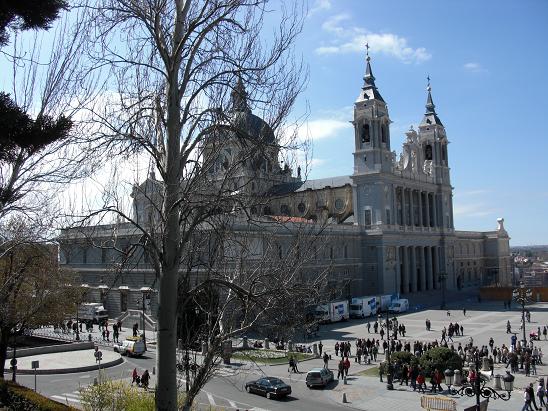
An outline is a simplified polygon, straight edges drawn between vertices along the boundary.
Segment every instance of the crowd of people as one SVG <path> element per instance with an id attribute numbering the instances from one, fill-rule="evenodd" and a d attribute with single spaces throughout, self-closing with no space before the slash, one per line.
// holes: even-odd
<path id="1" fill-rule="evenodd" d="M 131 385 L 133 386 L 134 384 L 140 387 L 142 387 L 146 390 L 148 390 L 149 385 L 150 381 L 150 375 L 148 369 L 145 370 L 141 376 L 140 377 L 136 368 L 135 367 L 132 373 L 132 380 Z"/>

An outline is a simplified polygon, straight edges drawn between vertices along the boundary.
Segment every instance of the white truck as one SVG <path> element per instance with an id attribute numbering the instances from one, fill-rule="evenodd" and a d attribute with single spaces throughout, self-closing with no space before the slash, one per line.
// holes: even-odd
<path id="1" fill-rule="evenodd" d="M 98 324 L 104 321 L 108 320 L 108 312 L 101 303 L 82 303 L 78 308 L 78 316 L 80 321 L 90 321 L 95 324 Z"/>
<path id="2" fill-rule="evenodd" d="M 383 312 L 388 310 L 390 305 L 391 305 L 392 301 L 396 300 L 400 297 L 396 294 L 388 294 L 386 295 L 381 295 L 376 297 L 377 308 L 377 312 Z"/>
<path id="3" fill-rule="evenodd" d="M 376 297 L 372 296 L 366 296 L 362 297 L 356 297 L 352 298 L 350 305 L 350 318 L 364 318 L 372 315 L 376 315 L 377 312 L 376 307 Z"/>
<path id="4" fill-rule="evenodd" d="M 316 319 L 321 323 L 328 323 L 342 321 L 349 319 L 349 306 L 347 300 L 341 300 L 319 305 L 316 307 L 315 314 Z"/>
<path id="5" fill-rule="evenodd" d="M 397 313 L 401 313 L 405 312 L 409 310 L 409 303 L 408 299 L 398 299 L 393 301 L 389 307 L 389 312 Z"/>

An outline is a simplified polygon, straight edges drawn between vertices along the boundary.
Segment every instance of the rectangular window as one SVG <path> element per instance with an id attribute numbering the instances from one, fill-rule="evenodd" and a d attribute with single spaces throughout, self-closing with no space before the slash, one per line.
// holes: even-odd
<path id="1" fill-rule="evenodd" d="M 101 251 L 101 261 L 102 263 L 106 263 L 107 261 L 107 257 L 108 249 L 104 248 L 102 248 Z"/>
<path id="2" fill-rule="evenodd" d="M 389 225 L 391 224 L 391 214 L 390 209 L 386 209 L 386 224 Z"/>
<path id="3" fill-rule="evenodd" d="M 370 209 L 366 209 L 365 212 L 365 221 L 364 223 L 366 228 L 371 228 L 372 220 L 372 216 L 371 211 Z"/>

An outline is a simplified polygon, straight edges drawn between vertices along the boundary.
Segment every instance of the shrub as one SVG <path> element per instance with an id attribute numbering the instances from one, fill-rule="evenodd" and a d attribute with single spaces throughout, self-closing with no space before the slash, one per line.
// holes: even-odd
<path id="1" fill-rule="evenodd" d="M 443 374 L 446 369 L 457 370 L 455 369 L 461 370 L 463 365 L 460 357 L 457 352 L 455 352 L 448 348 L 442 347 L 436 347 L 425 352 L 420 358 L 419 363 L 424 371 L 426 376 L 431 376 L 436 368 Z"/>
<path id="2" fill-rule="evenodd" d="M 80 389 L 80 396 L 81 402 L 85 411 L 155 411 L 155 397 L 153 391 L 144 391 L 144 389 L 131 385 L 126 381 L 119 380 L 115 381 L 107 379 L 103 379 L 101 383 L 96 385 L 91 385 Z M 180 394 L 178 400 L 179 404 L 179 408 L 182 408 L 184 401 L 184 395 Z"/>
<path id="3" fill-rule="evenodd" d="M 0 402 L 5 405 L 10 409 L 21 411 L 67 411 L 74 410 L 76 409 L 60 403 L 59 403 L 41 395 L 26 387 L 22 386 L 10 381 L 0 381 Z"/>
<path id="4" fill-rule="evenodd" d="M 390 357 L 392 364 L 395 360 L 396 362 L 400 362 L 403 364 L 414 365 L 418 365 L 418 360 L 416 356 L 411 353 L 406 351 L 398 351 L 400 352 L 395 352 L 390 354 Z"/>

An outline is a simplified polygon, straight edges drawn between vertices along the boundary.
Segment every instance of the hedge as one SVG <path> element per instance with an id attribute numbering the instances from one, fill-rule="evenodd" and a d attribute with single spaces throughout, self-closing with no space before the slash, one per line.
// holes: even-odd
<path id="1" fill-rule="evenodd" d="M 443 374 L 446 369 L 455 370 L 462 370 L 463 363 L 461 358 L 458 353 L 448 348 L 442 347 L 435 347 L 423 353 L 419 360 L 419 364 L 424 371 L 426 376 L 431 376 L 436 368 Z"/>
<path id="2" fill-rule="evenodd" d="M 10 410 L 23 411 L 67 411 L 76 410 L 76 409 L 60 403 L 43 396 L 28 388 L 20 385 L 11 381 L 0 380 L 0 403 Z"/>
<path id="3" fill-rule="evenodd" d="M 416 365 L 418 365 L 418 360 L 416 356 L 411 353 L 407 351 L 398 351 L 400 352 L 395 352 L 390 354 L 391 363 L 392 362 L 401 362 L 401 364 Z"/>

